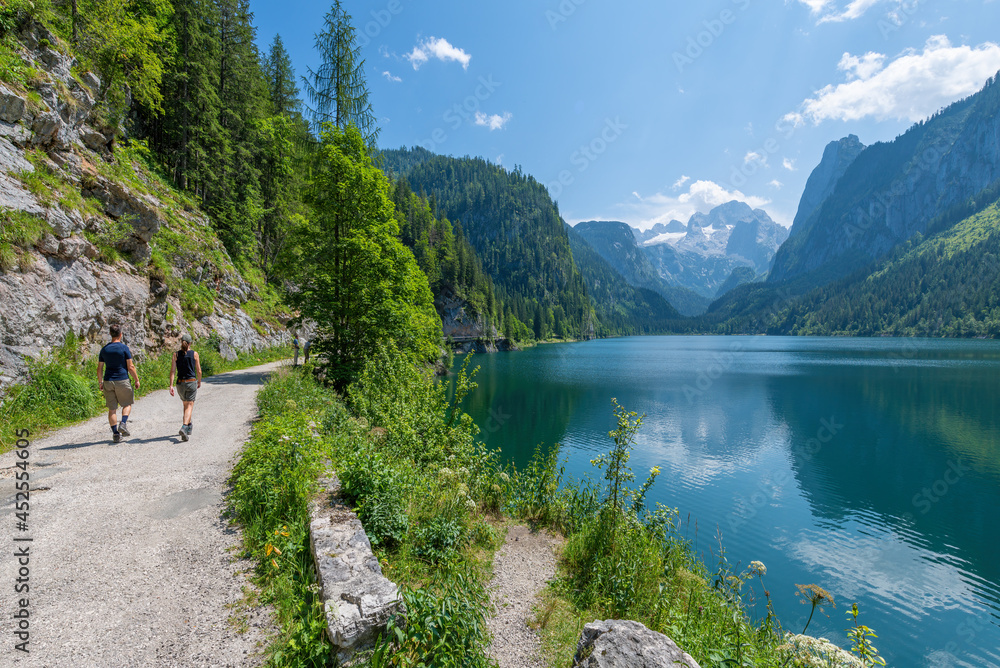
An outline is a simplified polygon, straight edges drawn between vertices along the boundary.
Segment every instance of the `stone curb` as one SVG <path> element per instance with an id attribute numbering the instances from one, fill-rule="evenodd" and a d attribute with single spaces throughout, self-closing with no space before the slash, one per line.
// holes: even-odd
<path id="1" fill-rule="evenodd" d="M 340 481 L 331 470 L 328 476 L 319 478 L 320 492 L 310 504 L 310 541 L 327 622 L 327 634 L 339 662 L 348 661 L 357 652 L 372 644 L 393 615 L 406 610 L 400 600 L 398 586 L 384 576 L 360 521 L 355 513 L 340 500 Z"/>

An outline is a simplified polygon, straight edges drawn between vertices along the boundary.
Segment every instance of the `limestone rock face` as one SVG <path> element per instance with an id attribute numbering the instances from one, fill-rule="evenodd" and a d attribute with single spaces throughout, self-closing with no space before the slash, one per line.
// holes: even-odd
<path id="1" fill-rule="evenodd" d="M 138 359 L 175 345 L 181 333 L 189 332 L 197 338 L 217 334 L 220 353 L 231 360 L 241 352 L 277 345 L 289 339 L 288 333 L 253 321 L 240 307 L 253 296 L 251 287 L 232 268 L 209 263 L 196 253 L 170 258 L 175 279 L 212 280 L 216 300 L 211 313 L 188 321 L 178 295 L 171 295 L 162 276 L 144 268 L 151 255 L 150 243 L 165 223 L 164 204 L 131 182 L 120 183 L 94 166 L 111 159 L 117 129 L 104 127 L 102 118 L 93 112 L 101 82 L 94 73 L 70 74 L 76 60 L 53 47 L 59 40 L 39 24 L 30 24 L 20 33 L 20 55 L 40 73 L 31 85 L 40 100 L 0 83 L 0 212 L 27 214 L 42 221 L 42 233 L 31 248 L 18 248 L 17 267 L 0 272 L 0 390 L 21 378 L 25 371 L 25 356 L 36 357 L 63 344 L 70 333 L 87 344 L 94 353 L 107 341 L 108 324 L 118 322 Z M 64 193 L 33 193 L 25 183 L 38 164 L 69 186 Z M 100 202 L 100 214 L 87 208 L 86 219 L 67 196 L 70 188 Z M 100 251 L 89 239 L 127 254 L 131 262 L 102 263 Z M 178 212 L 184 219 L 199 225 L 211 225 L 202 215 Z M 26 149 L 41 149 L 29 162 Z"/>
<path id="2" fill-rule="evenodd" d="M 26 101 L 2 85 L 0 85 L 0 119 L 7 123 L 16 123 L 23 117 L 26 107 Z"/>
<path id="3" fill-rule="evenodd" d="M 347 661 L 357 652 L 375 640 L 379 632 L 384 630 L 389 619 L 403 609 L 397 586 L 383 576 L 378 560 L 372 552 L 370 543 L 357 516 L 339 501 L 339 480 L 332 473 L 330 477 L 319 480 L 322 493 L 310 506 L 311 515 L 310 534 L 312 551 L 321 587 L 327 621 L 327 633 L 340 662 Z"/>
<path id="4" fill-rule="evenodd" d="M 585 626 L 579 644 L 573 667 L 586 668 L 700 668 L 698 663 L 665 635 L 652 631 L 638 622 L 617 620 L 594 621 Z"/>

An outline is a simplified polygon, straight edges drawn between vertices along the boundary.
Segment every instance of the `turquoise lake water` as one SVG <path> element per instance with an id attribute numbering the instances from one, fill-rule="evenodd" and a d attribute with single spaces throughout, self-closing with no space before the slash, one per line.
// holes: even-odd
<path id="1" fill-rule="evenodd" d="M 837 606 L 829 618 L 816 614 L 808 630 L 847 648 L 845 612 L 857 601 L 863 622 L 878 632 L 877 646 L 892 667 L 1000 667 L 1000 345 L 992 341 L 754 337 L 635 337 L 543 346 L 519 352 L 475 356 L 479 387 L 466 404 L 482 431 L 481 438 L 520 465 L 528 460 L 537 443 L 560 444 L 568 476 L 597 475 L 588 461 L 610 446 L 612 396 L 628 409 L 647 414 L 631 462 L 639 480 L 655 465 L 662 471 L 647 499 L 680 509 L 684 531 L 711 567 L 716 561 L 719 532 L 730 563 L 764 562 L 768 570 L 765 580 L 785 629 L 800 632 L 810 609 L 795 598 L 795 584 L 816 583 L 836 596 Z"/>

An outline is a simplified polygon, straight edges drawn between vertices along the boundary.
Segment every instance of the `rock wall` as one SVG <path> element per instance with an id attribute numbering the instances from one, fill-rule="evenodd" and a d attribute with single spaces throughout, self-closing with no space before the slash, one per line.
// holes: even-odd
<path id="1" fill-rule="evenodd" d="M 71 74 L 76 59 L 52 47 L 59 40 L 39 24 L 31 24 L 19 35 L 23 60 L 45 74 L 28 90 L 0 82 L 0 225 L 14 225 L 14 216 L 26 214 L 43 222 L 46 230 L 32 248 L 19 249 L 17 267 L 0 272 L 0 389 L 24 376 L 24 356 L 37 356 L 63 344 L 70 331 L 96 352 L 107 339 L 108 324 L 122 324 L 126 341 L 140 355 L 175 345 L 181 333 L 189 332 L 196 337 L 218 334 L 221 354 L 232 359 L 238 352 L 276 345 L 290 338 L 282 327 L 255 321 L 239 307 L 253 297 L 253 290 L 234 269 L 219 245 L 227 266 L 210 265 L 194 255 L 173 263 L 174 276 L 193 276 L 194 283 L 212 280 L 216 299 L 210 314 L 186 320 L 178 296 L 167 289 L 164 277 L 148 269 L 153 237 L 165 226 L 165 205 L 154 196 L 105 175 L 95 166 L 113 161 L 118 128 L 105 128 L 95 108 L 100 81 L 93 73 Z M 89 215 L 71 207 L 59 193 L 33 193 L 25 183 L 38 168 L 57 178 L 67 191 L 75 190 L 92 204 Z M 87 239 L 106 232 L 111 227 L 121 231 L 113 246 L 131 261 L 101 262 L 99 249 Z M 175 211 L 176 216 L 208 230 L 210 223 L 197 212 Z"/>

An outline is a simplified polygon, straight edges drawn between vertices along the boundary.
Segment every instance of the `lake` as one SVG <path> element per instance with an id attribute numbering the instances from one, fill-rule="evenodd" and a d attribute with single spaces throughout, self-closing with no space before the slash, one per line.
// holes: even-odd
<path id="1" fill-rule="evenodd" d="M 834 595 L 838 608 L 813 618 L 808 634 L 826 637 L 847 649 L 846 614 L 857 601 L 863 622 L 880 636 L 875 642 L 890 666 L 935 668 L 1000 666 L 1000 418 L 1000 343 L 992 341 L 767 337 L 634 337 L 542 346 L 519 352 L 475 356 L 479 386 L 465 406 L 482 430 L 481 439 L 521 466 L 539 443 L 560 445 L 568 476 L 601 475 L 588 461 L 610 447 L 611 399 L 646 416 L 630 463 L 640 483 L 654 465 L 662 471 L 646 500 L 679 508 L 686 534 L 711 568 L 717 561 L 719 532 L 730 563 L 765 562 L 767 583 L 785 630 L 800 632 L 810 609 L 795 597 L 795 584 L 815 583 Z"/>

